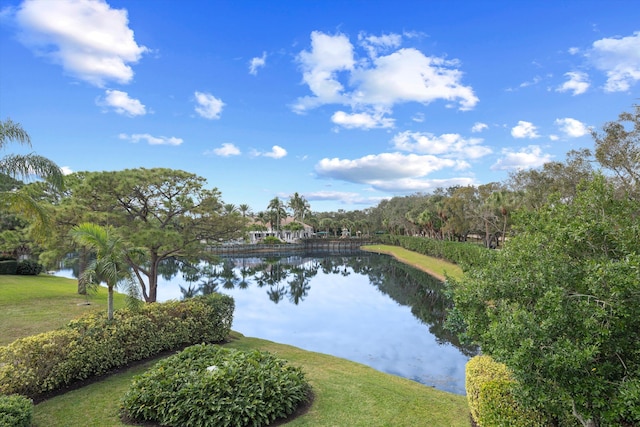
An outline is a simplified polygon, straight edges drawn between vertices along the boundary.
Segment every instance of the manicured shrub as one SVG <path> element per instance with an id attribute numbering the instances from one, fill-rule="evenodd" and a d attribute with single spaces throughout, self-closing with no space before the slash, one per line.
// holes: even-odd
<path id="1" fill-rule="evenodd" d="M 32 425 L 33 411 L 33 404 L 31 400 L 23 396 L 17 395 L 0 395 L 0 427 L 29 427 Z"/>
<path id="2" fill-rule="evenodd" d="M 40 274 L 43 270 L 43 266 L 36 261 L 28 260 L 24 260 L 19 262 L 18 261 L 16 274 L 21 275 L 36 275 Z"/>
<path id="3" fill-rule="evenodd" d="M 9 259 L 11 260 L 6 260 L 0 261 L 0 275 L 15 275 L 17 271 L 18 262 L 14 259 Z"/>
<path id="4" fill-rule="evenodd" d="M 126 309 L 116 311 L 112 321 L 108 320 L 105 313 L 90 315 L 71 321 L 65 328 L 17 340 L 5 347 L 0 347 L 0 393 L 8 394 L 17 393 L 32 397 L 67 386 L 77 381 L 100 375 L 133 362 L 153 356 L 165 351 L 179 349 L 196 343 L 224 341 L 230 332 L 234 306 L 233 298 L 225 295 L 214 294 L 179 302 L 173 301 L 161 304 L 146 305 L 139 312 Z"/>
<path id="5" fill-rule="evenodd" d="M 257 351 L 245 352 L 212 345 L 195 345 L 176 355 L 160 361 L 150 370 L 134 379 L 122 402 L 122 416 L 141 422 L 152 422 L 167 426 L 218 426 L 265 426 L 280 418 L 284 418 L 294 412 L 297 407 L 308 399 L 310 388 L 301 369 L 293 366 L 269 353 Z"/>
<path id="6" fill-rule="evenodd" d="M 493 360 L 490 356 L 480 355 L 472 358 L 466 365 L 466 392 L 471 415 L 476 424 L 481 427 L 503 426 L 518 427 L 541 427 L 549 425 L 544 416 L 531 410 L 519 406 L 514 397 L 514 388 L 516 383 L 506 366 Z"/>
<path id="7" fill-rule="evenodd" d="M 284 242 L 278 238 L 274 236 L 267 236 L 259 243 L 269 245 L 283 244 Z"/>

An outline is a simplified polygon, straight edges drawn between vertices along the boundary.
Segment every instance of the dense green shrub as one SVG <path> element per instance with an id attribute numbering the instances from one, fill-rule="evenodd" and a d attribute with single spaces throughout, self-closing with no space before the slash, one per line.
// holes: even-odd
<path id="1" fill-rule="evenodd" d="M 210 345 L 195 345 L 176 355 L 160 361 L 150 370 L 134 379 L 123 400 L 122 409 L 123 416 L 145 422 L 153 421 L 162 425 L 186 427 L 191 426 L 265 426 L 277 419 L 290 415 L 300 404 L 308 399 L 310 388 L 301 369 L 290 365 L 270 353 L 255 351 L 247 352 Z"/>
<path id="2" fill-rule="evenodd" d="M 147 305 L 135 312 L 127 309 L 115 311 L 114 320 L 109 321 L 104 313 L 90 315 L 71 321 L 65 328 L 17 340 L 5 347 L 0 347 L 0 394 L 17 393 L 33 397 L 45 392 L 59 389 L 77 381 L 100 375 L 135 361 L 147 358 L 168 350 L 178 349 L 188 345 L 205 342 L 220 342 L 227 338 L 231 327 L 234 305 L 233 299 L 227 295 L 213 294 L 187 300 Z"/>
<path id="3" fill-rule="evenodd" d="M 381 243 L 399 246 L 412 251 L 425 255 L 446 260 L 459 265 L 463 269 L 483 264 L 488 257 L 494 252 L 476 244 L 450 241 L 439 240 L 422 237 L 391 235 L 386 234 L 378 237 Z"/>
<path id="4" fill-rule="evenodd" d="M 0 261 L 0 275 L 15 275 L 17 271 L 18 262 L 14 259 L 9 259 L 11 260 L 6 260 Z"/>
<path id="5" fill-rule="evenodd" d="M 36 261 L 28 260 L 25 260 L 18 262 L 17 267 L 16 274 L 21 275 L 36 275 L 40 274 L 43 270 L 43 266 Z"/>
<path id="6" fill-rule="evenodd" d="M 31 400 L 23 396 L 17 395 L 0 395 L 0 427 L 30 427 L 32 423 L 33 413 L 33 404 Z"/>
<path id="7" fill-rule="evenodd" d="M 285 243 L 277 237 L 273 236 L 267 236 L 262 240 L 260 242 L 261 244 L 272 245 L 281 244 Z"/>
<path id="8" fill-rule="evenodd" d="M 493 360 L 490 356 L 482 355 L 471 358 L 466 366 L 466 390 L 471 416 L 479 427 L 501 426 L 520 427 L 541 427 L 549 425 L 542 415 L 521 407 L 515 402 L 514 391 L 515 381 L 506 366 Z"/>

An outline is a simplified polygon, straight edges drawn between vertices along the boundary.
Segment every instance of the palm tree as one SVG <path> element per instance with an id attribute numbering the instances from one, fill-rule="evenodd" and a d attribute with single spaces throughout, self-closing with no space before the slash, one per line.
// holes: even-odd
<path id="1" fill-rule="evenodd" d="M 243 219 L 244 218 L 248 216 L 251 216 L 252 214 L 250 206 L 246 204 L 240 204 L 238 207 L 238 209 L 242 215 Z"/>
<path id="2" fill-rule="evenodd" d="M 304 219 L 307 214 L 311 213 L 310 206 L 307 200 L 296 192 L 290 199 L 288 205 L 291 209 L 293 211 L 294 219 L 300 222 L 304 223 Z"/>
<path id="3" fill-rule="evenodd" d="M 87 278 L 87 283 L 98 283 L 102 281 L 106 282 L 108 290 L 108 319 L 113 320 L 113 290 L 121 283 L 126 282 L 129 290 L 135 288 L 135 282 L 130 272 L 127 260 L 129 250 L 125 241 L 120 236 L 116 235 L 112 227 L 105 227 L 92 223 L 83 223 L 71 229 L 71 236 L 77 243 L 93 250 L 96 254 L 96 259 L 91 262 L 82 274 Z"/>
<path id="4" fill-rule="evenodd" d="M 61 169 L 52 161 L 40 155 L 31 153 L 26 155 L 10 154 L 0 158 L 0 174 L 4 174 L 16 179 L 27 179 L 34 176 L 41 178 L 51 185 L 56 190 L 61 190 L 63 186 L 63 175 Z M 0 204 L 5 205 L 15 211 L 23 213 L 33 219 L 36 233 L 43 234 L 47 228 L 49 218 L 44 208 L 32 197 L 21 191 L 0 191 Z M 4 121 L 0 120 L 0 149 L 4 149 L 9 142 L 14 142 L 31 147 L 30 137 L 20 124 L 13 122 L 10 118 Z"/>
<path id="5" fill-rule="evenodd" d="M 274 225 L 278 235 L 279 236 L 280 227 L 283 217 L 286 217 L 287 214 L 284 203 L 277 197 L 274 197 L 269 203 L 268 208 L 273 216 L 273 220 L 270 221 L 273 229 Z"/>

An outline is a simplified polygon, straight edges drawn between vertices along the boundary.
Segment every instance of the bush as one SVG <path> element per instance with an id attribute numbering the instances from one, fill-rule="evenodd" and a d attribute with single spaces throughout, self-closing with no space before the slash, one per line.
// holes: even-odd
<path id="1" fill-rule="evenodd" d="M 176 355 L 160 361 L 150 370 L 134 379 L 122 402 L 122 415 L 140 422 L 152 422 L 168 426 L 265 426 L 277 419 L 290 415 L 300 404 L 308 399 L 310 388 L 300 368 L 288 366 L 285 361 L 265 352 L 256 351 L 246 352 L 209 345 L 195 345 Z"/>
<path id="2" fill-rule="evenodd" d="M 36 261 L 28 260 L 24 260 L 19 262 L 18 261 L 16 274 L 21 275 L 36 275 L 40 274 L 43 270 L 43 266 Z"/>
<path id="3" fill-rule="evenodd" d="M 481 355 L 471 358 L 466 366 L 466 390 L 469 407 L 473 419 L 477 425 L 482 427 L 499 426 L 522 427 L 533 427 L 550 425 L 542 415 L 518 405 L 514 396 L 514 388 L 516 383 L 508 369 L 505 365 L 494 361 L 490 356 Z"/>
<path id="4" fill-rule="evenodd" d="M 10 259 L 12 260 L 6 260 L 0 261 L 0 275 L 15 275 L 17 271 L 18 262 L 14 259 Z"/>
<path id="5" fill-rule="evenodd" d="M 147 305 L 137 312 L 125 309 L 116 311 L 113 321 L 109 321 L 104 313 L 90 315 L 71 321 L 65 328 L 17 340 L 5 347 L 0 347 L 0 394 L 17 393 L 32 397 L 67 386 L 75 382 L 105 373 L 133 362 L 154 356 L 164 351 L 178 349 L 188 345 L 205 342 L 219 342 L 225 340 L 230 331 L 234 306 L 233 298 L 225 295 L 213 294 L 180 302 L 174 301 L 168 303 Z"/>
<path id="6" fill-rule="evenodd" d="M 282 241 L 278 238 L 274 236 L 267 236 L 259 243 L 269 245 L 283 244 L 284 242 Z"/>
<path id="7" fill-rule="evenodd" d="M 32 423 L 33 413 L 33 404 L 31 400 L 23 396 L 15 395 L 5 396 L 7 395 L 0 395 L 0 427 L 30 427 Z"/>

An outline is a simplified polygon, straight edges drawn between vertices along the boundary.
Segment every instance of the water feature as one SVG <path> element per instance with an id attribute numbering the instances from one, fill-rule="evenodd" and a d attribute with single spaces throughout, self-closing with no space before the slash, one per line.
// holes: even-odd
<path id="1" fill-rule="evenodd" d="M 216 291 L 234 296 L 236 305 L 233 328 L 246 336 L 257 337 L 359 362 L 385 372 L 404 377 L 453 393 L 464 394 L 464 366 L 473 350 L 462 346 L 442 327 L 449 301 L 441 294 L 443 284 L 431 276 L 399 262 L 389 256 L 359 252 L 350 256 L 296 255 L 269 258 L 263 257 L 225 258 L 218 264 L 207 265 L 204 274 L 186 270 L 176 275 L 177 266 L 167 266 L 163 278 L 159 278 L 158 300 L 179 299 L 190 295 Z"/>

